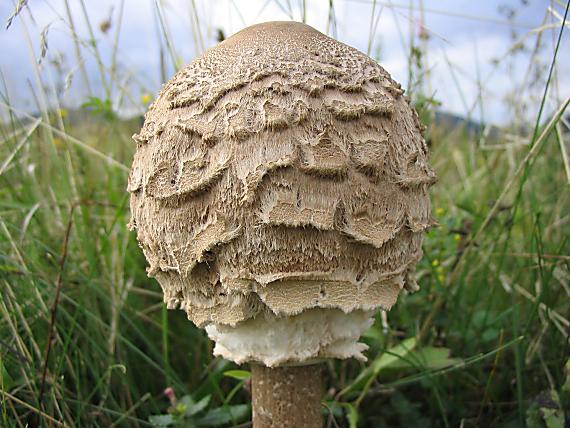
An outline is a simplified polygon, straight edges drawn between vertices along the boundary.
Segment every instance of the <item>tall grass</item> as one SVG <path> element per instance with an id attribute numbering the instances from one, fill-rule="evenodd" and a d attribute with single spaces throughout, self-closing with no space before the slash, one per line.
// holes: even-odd
<path id="1" fill-rule="evenodd" d="M 247 368 L 211 357 L 211 342 L 178 311 L 166 311 L 158 284 L 146 277 L 144 260 L 132 233 L 125 230 L 129 215 L 126 181 L 133 150 L 130 136 L 140 128 L 140 119 L 122 119 L 117 112 L 127 96 L 143 110 L 147 100 L 132 99 L 132 90 L 116 70 L 122 19 L 129 19 L 123 1 L 119 1 L 112 29 L 114 44 L 110 58 L 101 53 L 83 0 L 78 0 L 81 16 L 72 16 L 70 0 L 64 0 L 61 15 L 73 40 L 76 70 L 61 70 L 65 81 L 71 72 L 80 73 L 85 95 L 82 110 L 66 109 L 54 79 L 39 63 L 55 58 L 47 46 L 37 59 L 30 40 L 48 32 L 34 27 L 34 4 L 16 3 L 13 18 L 21 23 L 36 72 L 33 95 L 37 114 L 19 110 L 3 88 L 0 103 L 5 119 L 0 126 L 0 427 L 44 426 L 150 426 L 150 415 L 165 414 L 152 422 L 185 421 L 180 426 L 248 426 L 249 389 Z M 554 53 L 539 80 L 542 98 L 524 98 L 525 88 L 520 88 L 511 106 L 536 111 L 533 123 L 515 122 L 507 129 L 450 127 L 435 120 L 438 104 L 430 77 L 426 33 L 400 32 L 408 48 L 408 87 L 424 123 L 439 181 L 431 193 L 439 226 L 428 233 L 417 275 L 422 291 L 402 297 L 389 314 L 378 314 L 376 323 L 366 334 L 369 362 L 329 361 L 323 410 L 328 427 L 437 426 L 561 426 L 570 421 L 569 339 L 570 321 L 570 169 L 567 151 L 568 125 L 564 118 L 568 103 L 557 90 L 557 57 L 566 22 L 567 4 L 553 2 L 541 27 L 525 36 L 535 44 L 529 58 L 528 76 L 533 75 L 541 47 L 550 42 Z M 155 2 L 157 37 L 162 49 L 162 77 L 181 65 L 162 2 Z M 396 17 L 415 12 L 372 1 L 368 49 L 372 54 L 379 10 L 386 8 Z M 466 117 L 485 110 L 485 78 L 476 72 L 480 95 L 472 105 L 465 101 Z M 288 17 L 306 19 L 306 2 L 276 1 Z M 95 94 L 83 61 L 89 56 L 96 61 L 103 92 Z M 333 0 L 329 1 L 328 30 L 334 34 L 338 21 Z M 89 40 L 82 39 L 76 30 L 79 21 L 88 23 Z M 194 1 L 189 3 L 189 15 L 196 24 L 202 19 Z M 194 30 L 196 51 L 205 47 L 198 24 Z M 449 61 L 450 78 L 463 71 Z M 546 118 L 545 105 L 556 113 Z"/>

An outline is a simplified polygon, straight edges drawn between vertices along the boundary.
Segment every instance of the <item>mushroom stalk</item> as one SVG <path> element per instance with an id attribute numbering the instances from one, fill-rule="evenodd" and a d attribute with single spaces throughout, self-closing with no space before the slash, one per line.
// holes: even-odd
<path id="1" fill-rule="evenodd" d="M 322 387 L 322 376 L 323 368 L 322 364 L 298 366 L 268 367 L 261 365 L 251 364 L 252 382 L 253 428 L 260 428 L 295 427 L 318 428 L 322 427 L 321 405 Z"/>

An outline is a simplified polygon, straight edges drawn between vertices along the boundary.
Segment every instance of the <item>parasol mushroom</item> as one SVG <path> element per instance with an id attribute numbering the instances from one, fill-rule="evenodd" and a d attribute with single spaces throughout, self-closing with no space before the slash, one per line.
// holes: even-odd
<path id="1" fill-rule="evenodd" d="M 167 82 L 146 115 L 142 130 L 132 138 L 138 143 L 127 187 L 131 195 L 132 226 L 149 264 L 148 274 L 160 282 L 168 309 L 180 308 L 216 342 L 213 353 L 238 363 L 252 362 L 254 426 L 320 426 L 320 370 L 310 366 L 327 358 L 364 358 L 365 345 L 358 342 L 362 333 L 371 326 L 376 309 L 390 310 L 402 289 L 417 290 L 412 271 L 420 257 L 423 232 L 432 225 L 428 188 L 436 178 L 428 163 L 428 152 L 417 115 L 398 84 L 373 59 L 299 22 L 271 22 L 247 27 L 194 60 Z"/>

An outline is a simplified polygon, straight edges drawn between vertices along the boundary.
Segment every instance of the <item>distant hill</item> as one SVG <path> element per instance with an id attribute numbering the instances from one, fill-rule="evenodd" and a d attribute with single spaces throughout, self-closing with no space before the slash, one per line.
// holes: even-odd
<path id="1" fill-rule="evenodd" d="M 478 136 L 485 130 L 486 124 L 451 113 L 438 110 L 436 110 L 434 122 L 436 126 L 451 130 L 462 128 L 465 133 L 472 137 Z M 501 133 L 501 129 L 495 125 L 491 125 L 489 131 L 488 137 L 493 138 L 499 137 Z"/>
<path id="2" fill-rule="evenodd" d="M 478 137 L 485 130 L 486 124 L 452 113 L 439 110 L 435 110 L 434 125 L 439 128 L 449 131 L 460 130 L 471 137 Z M 75 126 L 80 124 L 88 127 L 97 126 L 100 122 L 105 120 L 103 115 L 95 113 L 84 108 L 79 108 L 75 109 L 65 109 L 65 121 Z M 116 117 L 120 122 L 126 122 L 131 126 L 142 126 L 143 120 L 143 115 L 137 115 L 130 117 Z M 492 124 L 488 132 L 487 137 L 492 139 L 499 138 L 503 132 L 501 128 Z M 562 123 L 564 133 L 570 133 L 570 128 Z M 570 124 L 570 113 L 565 116 L 566 123 Z M 22 119 L 22 123 L 28 123 L 31 119 Z M 36 117 L 40 117 L 40 113 L 35 113 L 30 116 Z M 55 112 L 51 112 L 50 115 L 55 116 Z M 520 131 L 524 133 L 525 129 Z"/>

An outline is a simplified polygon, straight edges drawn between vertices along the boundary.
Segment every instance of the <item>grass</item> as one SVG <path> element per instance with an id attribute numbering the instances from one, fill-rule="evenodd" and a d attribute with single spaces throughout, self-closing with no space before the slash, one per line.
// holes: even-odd
<path id="1" fill-rule="evenodd" d="M 77 57 L 93 55 L 104 86 L 103 94 L 93 95 L 86 70 L 80 71 L 88 95 L 79 111 L 65 109 L 56 90 L 36 89 L 38 118 L 18 110 L 3 89 L 0 105 L 6 118 L 0 130 L 0 427 L 41 426 L 152 426 L 181 420 L 179 426 L 249 426 L 248 369 L 211 357 L 212 344 L 178 311 L 166 311 L 158 284 L 146 277 L 144 259 L 132 233 L 126 230 L 129 214 L 126 181 L 134 146 L 129 137 L 140 128 L 140 120 L 119 118 L 113 96 L 130 93 L 116 75 L 119 32 L 111 58 L 104 58 L 95 43 L 82 39 L 73 31 Z M 418 267 L 419 292 L 403 296 L 387 316 L 380 314 L 364 339 L 370 346 L 368 363 L 340 361 L 328 362 L 323 412 L 327 427 L 438 426 L 562 426 L 570 420 L 569 340 L 570 320 L 570 181 L 562 116 L 569 101 L 556 97 L 558 44 L 564 28 L 560 23 L 533 33 L 534 48 L 529 57 L 530 74 L 550 32 L 554 51 L 540 80 L 542 97 L 516 99 L 537 113 L 532 123 L 513 123 L 511 127 L 489 135 L 459 126 L 451 129 L 434 120 L 437 103 L 430 88 L 426 40 L 402 34 L 402 39 L 409 37 L 409 89 L 424 122 L 439 180 L 431 195 L 440 226 L 427 234 L 424 246 L 425 257 Z M 161 4 L 156 2 L 157 33 L 163 47 L 163 58 L 177 67 L 179 60 Z M 33 33 L 33 7 L 16 9 L 15 17 Z M 466 116 L 485 108 L 484 79 L 480 77 L 481 94 L 473 105 L 466 104 Z M 332 0 L 329 9 L 329 29 L 335 32 L 337 21 Z M 61 14 L 73 29 L 68 1 Z M 290 2 L 277 2 L 287 14 L 294 15 Z M 543 107 L 555 104 L 555 114 L 547 119 Z M 192 1 L 190 16 L 198 22 L 200 13 Z M 552 4 L 562 17 L 567 4 Z M 373 39 L 377 22 L 371 19 L 369 31 Z M 75 21 L 88 18 L 85 6 Z M 203 44 L 202 34 L 196 32 L 195 45 Z M 452 76 L 461 72 L 448 62 Z M 95 40 L 94 27 L 89 25 L 90 39 Z M 45 69 L 36 67 L 39 82 Z M 49 61 L 50 50 L 40 53 Z M 117 9 L 123 17 L 123 1 Z"/>

